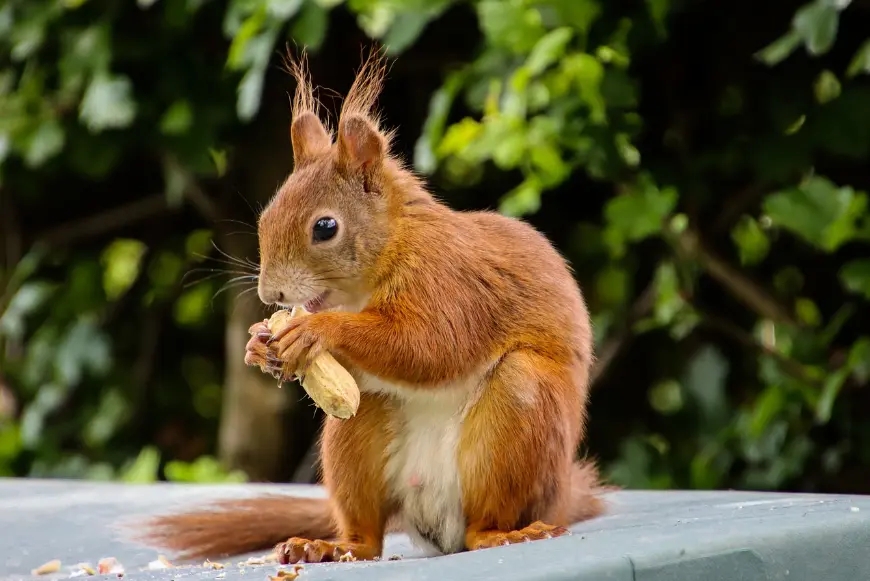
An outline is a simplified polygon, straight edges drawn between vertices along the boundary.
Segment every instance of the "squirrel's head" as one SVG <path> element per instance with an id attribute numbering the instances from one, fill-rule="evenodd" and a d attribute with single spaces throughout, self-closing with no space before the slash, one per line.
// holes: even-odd
<path id="1" fill-rule="evenodd" d="M 379 55 L 373 55 L 364 64 L 343 104 L 335 141 L 319 117 L 304 59 L 287 63 L 297 82 L 291 131 L 294 165 L 293 171 L 259 217 L 260 273 L 258 291 L 261 302 L 284 306 L 303 305 L 311 312 L 339 307 L 354 309 L 364 305 L 370 290 L 366 282 L 388 237 L 389 200 L 385 180 L 390 136 L 381 131 L 371 109 L 382 85 L 385 69 Z"/>

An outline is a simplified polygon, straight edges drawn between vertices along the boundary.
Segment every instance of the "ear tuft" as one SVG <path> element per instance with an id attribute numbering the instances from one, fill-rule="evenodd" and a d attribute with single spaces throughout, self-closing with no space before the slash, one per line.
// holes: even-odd
<path id="1" fill-rule="evenodd" d="M 345 169 L 352 172 L 361 171 L 373 178 L 381 167 L 385 154 L 386 145 L 384 137 L 380 133 L 367 119 L 359 115 L 352 115 L 341 119 L 339 126 L 339 153 L 341 162 Z"/>
<path id="2" fill-rule="evenodd" d="M 291 137 L 295 167 L 301 167 L 312 161 L 315 157 L 328 151 L 331 145 L 331 140 L 329 135 L 318 117 L 312 112 L 305 112 L 294 119 L 291 125 Z"/>

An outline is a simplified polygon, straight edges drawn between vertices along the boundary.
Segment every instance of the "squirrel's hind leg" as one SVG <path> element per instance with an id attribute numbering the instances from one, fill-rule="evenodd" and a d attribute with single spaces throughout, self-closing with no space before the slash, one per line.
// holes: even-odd
<path id="1" fill-rule="evenodd" d="M 530 351 L 513 351 L 503 359 L 489 377 L 478 400 L 468 414 L 463 425 L 459 451 L 459 465 L 462 478 L 462 502 L 467 524 L 464 548 L 471 550 L 567 535 L 571 490 L 572 466 L 584 419 L 586 366 L 578 361 L 561 361 Z"/>
<path id="2" fill-rule="evenodd" d="M 324 484 L 329 494 L 339 534 L 337 539 L 316 539 L 292 538 L 276 546 L 276 554 L 283 564 L 296 563 L 303 560 L 309 563 L 348 560 L 371 560 L 381 555 L 387 520 L 394 511 L 389 501 L 384 477 L 387 451 L 390 443 L 389 431 L 384 427 L 390 424 L 391 409 L 386 399 L 362 393 L 357 415 L 348 419 L 326 418 L 321 444 L 321 460 Z"/>

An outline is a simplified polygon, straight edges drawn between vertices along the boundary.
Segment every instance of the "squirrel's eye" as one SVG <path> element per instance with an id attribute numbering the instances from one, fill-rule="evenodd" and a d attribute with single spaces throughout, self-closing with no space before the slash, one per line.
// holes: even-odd
<path id="1" fill-rule="evenodd" d="M 330 217 L 323 217 L 316 221 L 313 230 L 313 238 L 314 242 L 321 242 L 326 241 L 332 238 L 336 235 L 338 226 L 336 220 Z"/>

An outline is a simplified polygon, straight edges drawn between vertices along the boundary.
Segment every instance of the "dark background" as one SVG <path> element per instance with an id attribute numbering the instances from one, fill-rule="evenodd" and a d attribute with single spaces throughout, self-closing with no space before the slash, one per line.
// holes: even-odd
<path id="1" fill-rule="evenodd" d="M 186 0 L 131 3 L 108 0 L 10 0 L 0 13 L 0 475 L 146 480 L 313 480 L 311 448 L 321 417 L 296 384 L 279 390 L 272 379 L 242 364 L 248 326 L 267 313 L 242 277 L 252 272 L 237 259 L 256 261 L 256 215 L 293 167 L 289 141 L 291 78 L 280 66 L 285 46 L 308 46 L 314 82 L 341 95 L 349 88 L 366 46 L 380 40 L 394 59 L 379 106 L 386 126 L 399 128 L 396 148 L 453 208 L 490 208 L 530 220 L 571 260 L 594 315 L 598 355 L 587 440 L 581 452 L 598 458 L 612 482 L 642 488 L 738 488 L 867 493 L 870 435 L 865 418 L 870 367 L 870 226 L 867 203 L 870 115 L 869 2 L 815 2 L 541 0 L 437 1 Z M 338 112 L 339 97 L 321 92 L 327 111 Z"/>

